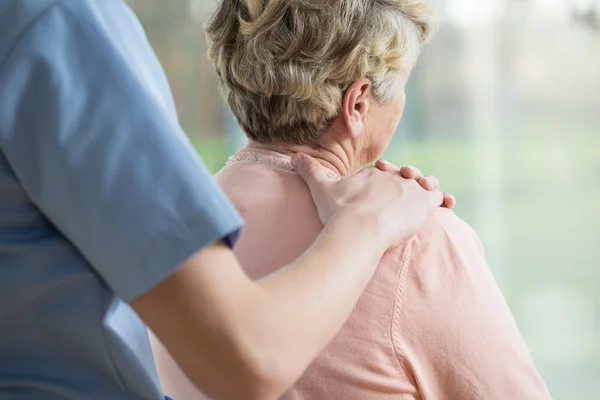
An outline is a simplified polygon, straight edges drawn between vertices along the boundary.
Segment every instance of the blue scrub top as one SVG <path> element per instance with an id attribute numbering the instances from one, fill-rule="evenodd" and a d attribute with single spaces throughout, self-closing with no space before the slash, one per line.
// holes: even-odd
<path id="1" fill-rule="evenodd" d="M 163 399 L 145 327 L 127 303 L 149 290 L 197 250 L 224 237 L 231 245 L 242 223 L 238 214 L 214 182 L 180 128 L 167 80 L 133 12 L 120 0 L 7 0 L 0 2 L 0 400 L 91 399 Z"/>

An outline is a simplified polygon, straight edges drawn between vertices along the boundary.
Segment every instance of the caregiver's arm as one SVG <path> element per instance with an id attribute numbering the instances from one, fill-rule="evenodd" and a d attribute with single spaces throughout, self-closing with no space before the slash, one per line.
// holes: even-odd
<path id="1" fill-rule="evenodd" d="M 362 172 L 352 179 L 338 183 L 328 182 L 318 176 L 323 173 L 316 163 L 303 166 L 302 174 L 316 194 L 321 212 L 333 216 L 316 242 L 306 254 L 291 265 L 256 283 L 251 282 L 243 273 L 231 251 L 223 244 L 217 244 L 197 253 L 164 282 L 132 302 L 133 306 L 160 339 L 192 382 L 205 393 L 216 399 L 274 399 L 295 382 L 307 366 L 336 333 L 350 313 L 384 252 L 389 246 L 398 243 L 385 238 L 406 238 L 417 230 L 442 201 L 439 191 L 426 192 L 413 181 L 405 180 L 393 173 L 370 170 Z M 404 221 L 402 226 L 386 223 L 395 218 Z"/>

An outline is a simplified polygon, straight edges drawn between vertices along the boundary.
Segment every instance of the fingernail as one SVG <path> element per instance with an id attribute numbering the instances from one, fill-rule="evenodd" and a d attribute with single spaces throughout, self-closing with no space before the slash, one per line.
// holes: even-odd
<path id="1" fill-rule="evenodd" d="M 380 163 L 381 162 L 385 164 L 388 165 L 392 164 L 390 162 L 384 159 L 380 159 Z"/>
<path id="2" fill-rule="evenodd" d="M 302 167 L 304 163 L 304 158 L 301 154 L 297 153 L 293 155 L 292 154 L 291 160 L 292 164 L 293 164 L 298 167 Z"/>

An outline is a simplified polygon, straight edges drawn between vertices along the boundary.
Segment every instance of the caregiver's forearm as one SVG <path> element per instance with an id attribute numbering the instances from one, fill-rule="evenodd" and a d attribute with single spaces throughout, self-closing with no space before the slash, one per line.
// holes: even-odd
<path id="1" fill-rule="evenodd" d="M 296 380 L 324 346 L 332 339 L 350 313 L 374 271 L 384 250 L 375 239 L 377 230 L 370 219 L 356 214 L 351 217 L 337 217 L 331 220 L 316 242 L 306 254 L 291 265 L 258 282 L 251 282 L 244 274 L 230 250 L 223 244 L 213 246 L 196 254 L 164 282 L 131 304 L 162 341 L 189 378 L 206 394 L 217 400 L 242 399 L 273 399 L 278 397 Z"/>
<path id="2" fill-rule="evenodd" d="M 294 373 L 301 373 L 330 340 L 334 337 L 350 314 L 378 265 L 384 250 L 374 240 L 375 234 L 365 225 L 354 219 L 348 224 L 343 220 L 330 222 L 314 245 L 296 262 L 259 282 L 266 293 L 264 308 L 269 308 L 270 312 L 262 315 L 261 322 L 280 336 L 281 340 L 270 345 L 278 348 L 271 348 L 274 354 L 283 353 L 299 369 Z"/>

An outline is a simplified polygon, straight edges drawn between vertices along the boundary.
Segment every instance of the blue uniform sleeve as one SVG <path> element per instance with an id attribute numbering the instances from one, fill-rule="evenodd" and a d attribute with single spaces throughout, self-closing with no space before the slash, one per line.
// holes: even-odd
<path id="1" fill-rule="evenodd" d="M 136 19 L 121 1 L 102 1 L 58 2 L 37 19 L 0 66 L 0 148 L 31 200 L 79 251 L 120 298 L 131 301 L 161 281 L 196 251 L 224 237 L 231 246 L 241 225 L 241 217 L 215 183 L 180 128 L 162 72 Z"/>

